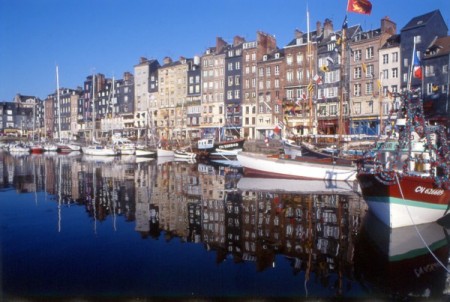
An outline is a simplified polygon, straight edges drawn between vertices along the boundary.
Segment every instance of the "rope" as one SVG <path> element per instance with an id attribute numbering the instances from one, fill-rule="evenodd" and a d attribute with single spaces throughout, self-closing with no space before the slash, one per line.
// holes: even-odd
<path id="1" fill-rule="evenodd" d="M 447 273 L 450 273 L 450 271 L 437 257 L 430 248 L 426 242 L 418 229 L 417 225 L 415 224 L 413 219 L 409 211 L 408 205 L 407 207 L 405 204 L 405 207 L 411 220 L 416 231 L 424 246 L 425 247 L 426 247 L 429 252 L 433 257 L 439 264 Z M 405 200 L 402 190 L 401 185 L 398 178 L 398 174 L 396 172 L 395 175 L 400 192 L 403 200 Z"/>

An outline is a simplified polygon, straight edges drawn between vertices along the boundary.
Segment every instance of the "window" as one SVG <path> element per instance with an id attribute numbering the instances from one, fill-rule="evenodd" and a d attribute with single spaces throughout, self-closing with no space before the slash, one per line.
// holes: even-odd
<path id="1" fill-rule="evenodd" d="M 297 56 L 297 62 L 298 64 L 302 64 L 303 62 L 303 54 L 302 53 L 298 53 Z"/>
<path id="2" fill-rule="evenodd" d="M 354 70 L 354 79 L 360 79 L 361 77 L 361 67 L 355 67 Z"/>
<path id="3" fill-rule="evenodd" d="M 240 85 L 240 77 L 241 76 L 237 75 L 235 77 L 235 85 Z"/>
<path id="4" fill-rule="evenodd" d="M 432 65 L 428 65 L 426 66 L 425 67 L 425 75 L 426 77 L 433 76 L 435 75 L 434 68 L 434 66 Z"/>
<path id="5" fill-rule="evenodd" d="M 302 69 L 298 69 L 297 72 L 297 79 L 300 81 L 304 80 L 303 79 L 303 71 Z"/>
<path id="6" fill-rule="evenodd" d="M 361 96 L 361 84 L 354 84 L 354 91 L 353 95 L 356 96 Z"/>
<path id="7" fill-rule="evenodd" d="M 322 116 L 325 116 L 326 114 L 326 106 L 319 106 L 318 114 Z"/>
<path id="8" fill-rule="evenodd" d="M 358 61 L 360 61 L 362 58 L 361 50 L 355 50 L 353 53 L 353 57 L 355 62 Z"/>
<path id="9" fill-rule="evenodd" d="M 393 68 L 392 71 L 392 78 L 398 78 L 399 74 L 398 72 L 398 68 Z"/>
<path id="10" fill-rule="evenodd" d="M 275 67 L 275 72 L 274 73 L 275 75 L 279 75 L 280 73 L 279 67 L 277 64 Z"/>
<path id="11" fill-rule="evenodd" d="M 270 66 L 268 67 L 266 67 L 266 76 L 270 76 L 271 74 L 271 70 Z"/>
<path id="12" fill-rule="evenodd" d="M 392 62 L 396 63 L 397 61 L 398 63 L 398 52 L 394 52 L 393 54 L 392 52 Z"/>
<path id="13" fill-rule="evenodd" d="M 259 75 L 260 77 L 264 76 L 264 68 L 260 67 L 259 70 Z"/>
<path id="14" fill-rule="evenodd" d="M 236 62 L 235 64 L 235 68 L 236 70 L 240 70 L 240 62 Z"/>
<path id="15" fill-rule="evenodd" d="M 389 78 L 388 74 L 389 76 L 389 70 L 387 69 L 383 70 L 382 73 L 383 79 L 388 79 Z"/>
<path id="16" fill-rule="evenodd" d="M 389 103 L 387 102 L 383 102 L 382 105 L 382 111 L 383 115 L 385 115 L 389 114 Z"/>
<path id="17" fill-rule="evenodd" d="M 367 65 L 366 70 L 366 77 L 368 77 L 373 78 L 374 74 L 374 65 Z"/>
<path id="18" fill-rule="evenodd" d="M 374 83 L 370 82 L 365 84 L 366 88 L 366 95 L 371 95 L 373 92 L 373 84 Z"/>
<path id="19" fill-rule="evenodd" d="M 448 70 L 448 65 L 443 65 L 442 68 L 442 72 L 443 74 L 447 74 Z"/>
<path id="20" fill-rule="evenodd" d="M 286 61 L 287 65 L 291 65 L 293 62 L 293 58 L 291 54 L 290 54 L 286 57 Z"/>
<path id="21" fill-rule="evenodd" d="M 232 86 L 233 84 L 233 76 L 228 76 L 228 86 Z"/>
<path id="22" fill-rule="evenodd" d="M 389 62 L 389 55 L 388 54 L 384 54 L 383 57 L 383 64 L 388 64 Z"/>
<path id="23" fill-rule="evenodd" d="M 292 70 L 289 70 L 287 73 L 287 81 L 289 82 L 293 81 L 293 74 Z"/>
<path id="24" fill-rule="evenodd" d="M 333 104 L 335 105 L 330 105 L 330 115 L 337 115 L 337 105 Z"/>
<path id="25" fill-rule="evenodd" d="M 357 114 L 361 114 L 361 102 L 355 102 L 354 105 L 354 113 Z"/>
<path id="26" fill-rule="evenodd" d="M 374 48 L 372 47 L 370 47 L 366 49 L 366 59 L 372 59 L 374 56 Z"/>

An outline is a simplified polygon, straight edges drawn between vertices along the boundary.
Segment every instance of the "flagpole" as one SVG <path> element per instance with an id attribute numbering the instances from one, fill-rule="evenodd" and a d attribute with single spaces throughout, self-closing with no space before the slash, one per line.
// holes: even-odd
<path id="1" fill-rule="evenodd" d="M 414 37 L 414 43 L 410 66 L 408 76 L 407 90 L 409 91 L 411 88 L 411 84 L 413 75 L 414 63 L 414 57 L 416 50 L 416 41 Z"/>

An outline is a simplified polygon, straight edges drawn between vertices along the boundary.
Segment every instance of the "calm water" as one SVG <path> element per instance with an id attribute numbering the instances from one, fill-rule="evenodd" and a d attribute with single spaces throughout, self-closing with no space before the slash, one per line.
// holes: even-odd
<path id="1" fill-rule="evenodd" d="M 434 224 L 391 232 L 378 223 L 367 211 L 366 204 L 352 189 L 352 184 L 246 178 L 239 169 L 207 163 L 168 162 L 164 163 L 153 160 L 137 163 L 135 158 L 87 158 L 80 155 L 12 155 L 0 152 L 0 181 L 1 301 L 22 297 L 34 300 L 82 298 L 88 300 L 99 298 L 229 298 L 282 298 L 402 299 L 409 297 L 445 298 L 447 273 L 448 247 L 445 228 Z M 427 251 L 417 232 L 423 235 L 433 254 Z"/>

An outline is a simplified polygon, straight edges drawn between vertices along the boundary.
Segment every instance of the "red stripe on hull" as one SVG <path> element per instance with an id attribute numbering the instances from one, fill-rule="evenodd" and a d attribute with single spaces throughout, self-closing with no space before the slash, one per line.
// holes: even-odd
<path id="1" fill-rule="evenodd" d="M 416 176 L 399 176 L 400 186 L 395 179 L 392 181 L 384 183 L 377 179 L 376 174 L 366 173 L 359 173 L 357 177 L 359 181 L 363 196 L 378 197 L 391 197 L 433 204 L 446 205 L 450 202 L 450 190 L 440 188 L 435 185 L 434 179 Z"/>
<path id="2" fill-rule="evenodd" d="M 263 171 L 258 170 L 245 167 L 244 167 L 243 171 L 245 176 L 252 177 L 273 178 L 293 179 L 302 180 L 316 180 L 316 178 L 314 178 L 302 177 L 288 174 L 274 173 Z"/>

